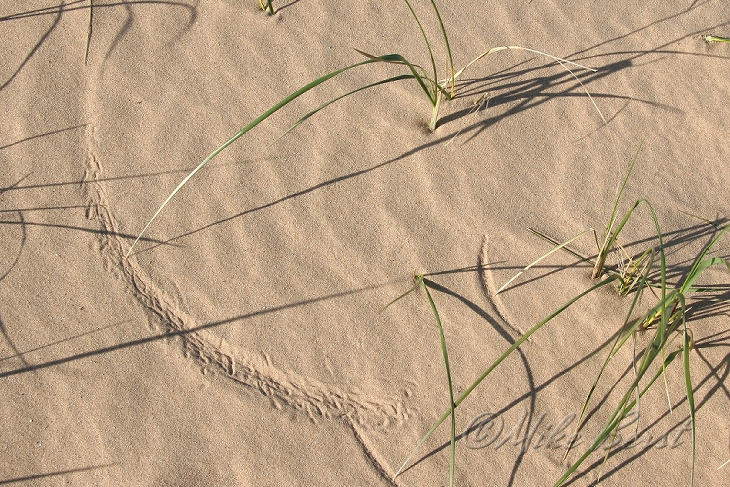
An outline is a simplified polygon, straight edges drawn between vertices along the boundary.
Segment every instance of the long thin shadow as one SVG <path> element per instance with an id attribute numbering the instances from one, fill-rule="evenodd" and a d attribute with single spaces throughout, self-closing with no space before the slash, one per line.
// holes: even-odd
<path id="1" fill-rule="evenodd" d="M 13 347 L 16 354 L 3 357 L 0 357 L 0 363 L 17 357 L 22 357 L 44 349 L 52 347 L 60 344 L 77 340 L 83 337 L 98 333 L 102 331 L 121 326 L 132 322 L 132 320 L 126 320 L 120 322 L 114 323 L 103 327 L 62 339 L 46 344 L 21 352 Z M 32 366 L 23 360 L 27 368 Z"/>
<path id="2" fill-rule="evenodd" d="M 56 13 L 55 17 L 51 25 L 41 37 L 13 73 L 0 87 L 0 91 L 6 88 L 17 76 L 20 72 L 35 54 L 41 46 L 47 39 L 51 33 L 56 28 L 60 21 L 65 4 L 63 2 L 55 8 L 55 12 L 52 11 L 48 13 Z M 7 18 L 0 18 L 0 22 L 6 20 L 12 20 L 12 18 Z"/>
<path id="3" fill-rule="evenodd" d="M 0 145 L 0 150 L 2 150 L 31 140 L 61 133 L 74 130 L 88 126 L 89 125 L 85 123 L 51 131 L 45 133 L 32 136 L 1 146 Z"/>
<path id="4" fill-rule="evenodd" d="M 63 475 L 66 475 L 91 471 L 110 467 L 118 465 L 115 463 L 108 463 L 110 464 L 105 464 L 79 468 L 52 472 L 47 473 L 30 475 L 22 477 L 18 477 L 10 479 L 0 480 L 0 485 L 7 485 L 15 483 L 26 482 L 52 477 Z"/>
<path id="5" fill-rule="evenodd" d="M 699 383 L 693 384 L 693 390 L 697 391 L 706 383 L 712 379 L 716 382 L 705 395 L 696 405 L 696 411 L 699 411 L 719 389 L 722 389 L 726 396 L 730 399 L 730 393 L 724 385 L 730 373 L 730 354 L 728 354 L 719 362 L 717 366 L 712 366 L 706 358 L 699 352 L 705 345 L 698 342 L 695 349 L 700 357 L 709 369 L 709 373 Z M 629 465 L 644 454 L 654 446 L 653 442 L 649 441 L 646 447 L 638 451 L 633 455 L 602 475 L 602 479 L 608 478 Z M 602 459 L 596 461 L 592 464 L 580 472 L 576 474 L 563 485 L 570 485 L 584 477 L 591 471 L 601 467 L 604 461 Z M 637 439 L 645 435 L 662 420 L 669 416 L 670 412 L 666 411 L 636 435 Z M 687 402 L 687 398 L 684 397 L 674 405 L 675 409 Z M 626 449 L 620 448 L 610 453 L 609 458 Z M 687 415 L 677 424 L 681 424 L 689 419 Z M 723 346 L 730 348 L 730 343 L 726 340 Z M 726 368 L 722 374 L 718 373 L 722 367 Z"/>
<path id="6" fill-rule="evenodd" d="M 174 174 L 189 174 L 195 167 L 174 169 L 169 170 L 128 175 L 109 177 L 90 180 L 78 180 L 48 183 L 21 185 L 20 183 L 29 177 L 32 173 L 25 174 L 17 183 L 5 188 L 0 188 L 0 194 L 7 192 L 14 191 L 60 187 L 68 186 L 72 186 L 76 187 L 94 183 L 113 182 L 162 176 Z M 208 170 L 214 170 L 242 164 L 242 162 L 232 163 L 218 164 L 211 166 Z M 246 162 L 256 162 L 248 159 Z"/>
<path id="7" fill-rule="evenodd" d="M 510 346 L 514 344 L 516 340 L 503 326 L 480 306 L 457 293 L 445 287 L 430 280 L 423 279 L 430 288 L 456 298 L 464 304 L 471 310 L 490 325 Z M 536 395 L 536 389 L 534 377 L 527 357 L 521 349 L 517 347 L 516 351 L 519 355 L 526 373 L 529 390 L 526 395 L 529 396 L 530 405 L 529 412 L 527 419 L 526 428 L 529 430 L 533 420 L 533 412 L 535 411 Z M 514 484 L 515 478 L 520 465 L 522 464 L 526 451 L 521 450 L 513 466 L 508 483 L 510 486 Z M 481 262 L 481 256 L 477 268 L 482 270 L 488 264 Z M 428 455 L 422 458 L 419 462 L 428 457 Z"/>
<path id="8" fill-rule="evenodd" d="M 0 318 L 0 331 L 8 344 L 15 353 L 15 356 L 19 357 L 23 364 L 27 368 L 32 366 L 27 362 L 23 353 L 19 351 L 14 342 L 11 338 L 1 317 Z"/>
<path id="9" fill-rule="evenodd" d="M 132 240 L 136 239 L 136 235 L 122 233 L 120 232 L 110 232 L 106 230 L 101 230 L 76 226 L 58 224 L 34 222 L 20 221 L 0 220 L 0 225 L 20 225 L 24 227 L 28 226 L 32 226 L 77 231 L 99 235 L 109 235 Z M 165 245 L 178 246 L 178 245 L 160 241 L 155 239 L 142 237 L 140 240 L 145 240 L 149 243 L 160 245 Z"/>
<path id="10" fill-rule="evenodd" d="M 277 12 L 288 8 L 300 2 L 302 0 L 294 0 L 280 7 L 277 7 L 276 10 Z"/>
<path id="11" fill-rule="evenodd" d="M 17 223 L 20 225 L 21 231 L 21 237 L 17 252 L 12 261 L 8 267 L 3 273 L 0 277 L 0 282 L 2 282 L 10 273 L 15 267 L 19 261 L 25 247 L 27 240 L 27 228 L 23 213 L 19 210 L 17 211 L 19 220 Z"/>
<path id="12" fill-rule="evenodd" d="M 279 204 L 308 194 L 329 186 L 349 180 L 369 173 L 385 167 L 402 160 L 422 150 L 442 143 L 448 137 L 444 137 L 427 143 L 405 152 L 398 156 L 370 167 L 330 179 L 309 187 L 297 192 L 292 193 L 264 204 L 243 211 L 221 219 L 188 232 L 176 236 L 164 241 L 159 244 L 142 249 L 132 253 L 137 254 L 152 250 L 163 243 L 169 243 L 193 235 L 211 228 L 215 226 L 230 222 L 237 219 L 252 213 L 269 208 Z"/>
<path id="13" fill-rule="evenodd" d="M 82 359 L 117 351 L 175 337 L 185 337 L 196 332 L 229 324 L 290 309 L 306 306 L 316 303 L 341 298 L 377 288 L 382 285 L 372 285 L 365 287 L 341 292 L 273 307 L 263 310 L 259 310 L 218 321 L 212 322 L 184 330 L 170 330 L 164 333 L 129 341 L 114 345 L 72 355 L 65 357 L 0 373 L 0 379 L 55 366 Z"/>

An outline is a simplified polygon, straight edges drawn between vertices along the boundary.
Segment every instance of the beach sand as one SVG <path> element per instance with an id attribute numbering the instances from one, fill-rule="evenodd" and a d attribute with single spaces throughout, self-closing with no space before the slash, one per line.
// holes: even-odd
<path id="1" fill-rule="evenodd" d="M 111 1 L 11 0 L 0 5 L 0 167 L 0 485 L 449 485 L 449 420 L 422 445 L 400 477 L 392 478 L 426 431 L 450 405 L 438 328 L 423 289 L 383 308 L 414 285 L 414 274 L 424 274 L 442 320 L 455 394 L 459 395 L 524 332 L 592 285 L 589 263 L 557 251 L 496 295 L 498 287 L 553 247 L 529 229 L 562 241 L 593 227 L 602 240 L 619 190 L 633 159 L 637 160 L 618 207 L 620 218 L 642 197 L 651 203 L 662 231 L 670 285 L 676 285 L 730 215 L 730 125 L 727 114 L 730 44 L 704 42 L 703 35 L 730 36 L 730 4 L 722 1 L 619 2 L 438 2 L 457 70 L 491 47 L 507 45 L 535 49 L 596 69 L 590 72 L 525 50 L 500 51 L 487 56 L 459 77 L 455 99 L 443 101 L 437 131 L 429 132 L 430 102 L 413 79 L 390 83 L 350 95 L 321 111 L 272 145 L 287 128 L 322 103 L 365 84 L 409 72 L 401 66 L 376 63 L 352 69 L 290 103 L 222 152 L 175 196 L 127 257 L 131 244 L 172 190 L 211 152 L 264 111 L 319 76 L 365 59 L 355 49 L 378 55 L 396 53 L 431 69 L 423 38 L 404 2 L 273 1 L 279 12 L 268 17 L 254 0 Z M 456 410 L 456 485 L 553 485 L 598 434 L 633 378 L 632 360 L 647 345 L 651 331 L 639 334 L 617 354 L 599 381 L 579 443 L 562 463 L 568 436 L 632 303 L 606 286 L 583 298 L 541 329 L 489 375 Z M 676 360 L 640 401 L 636 423 L 626 422 L 606 463 L 603 445 L 570 478 L 574 485 L 689 485 L 692 465 L 690 416 L 681 361 Z M 691 365 L 696 416 L 696 485 L 725 485 L 730 474 L 730 434 L 728 269 L 716 265 L 701 278 L 721 290 L 692 297 L 688 324 L 695 339 Z M 658 242 L 649 206 L 642 204 L 618 237 L 621 247 L 634 258 Z M 430 2 L 412 2 L 433 47 L 440 77 L 447 77 L 447 55 Z M 591 260 L 598 253 L 591 233 L 570 245 Z M 710 256 L 729 258 L 730 236 L 724 235 Z M 657 302 L 647 290 L 640 312 Z"/>

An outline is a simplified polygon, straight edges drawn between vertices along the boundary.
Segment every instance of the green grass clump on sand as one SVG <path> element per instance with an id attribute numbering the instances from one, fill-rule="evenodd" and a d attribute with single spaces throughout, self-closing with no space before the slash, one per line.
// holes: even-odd
<path id="1" fill-rule="evenodd" d="M 691 268 L 678 285 L 671 288 L 667 282 L 667 272 L 663 239 L 656 213 L 650 203 L 643 199 L 639 199 L 616 226 L 619 201 L 638 156 L 638 150 L 619 192 L 606 231 L 605 239 L 593 264 L 592 277 L 599 281 L 570 300 L 525 333 L 487 368 L 453 403 L 425 434 L 398 471 L 396 477 L 400 474 L 416 452 L 439 426 L 451 415 L 453 423 L 455 410 L 496 367 L 533 334 L 583 297 L 608 284 L 617 283 L 619 293 L 625 295 L 633 294 L 632 303 L 623 325 L 604 362 L 585 400 L 576 429 L 576 434 L 582 426 L 590 400 L 603 373 L 617 352 L 640 330 L 654 330 L 649 343 L 639 356 L 640 362 L 634 366 L 634 378 L 594 441 L 554 485 L 563 485 L 580 465 L 610 437 L 616 434 L 621 423 L 638 404 L 639 400 L 662 375 L 667 388 L 666 369 L 678 356 L 682 356 L 684 381 L 692 428 L 692 467 L 690 484 L 694 485 L 695 445 L 695 406 L 690 371 L 690 352 L 694 343 L 692 332 L 687 325 L 687 299 L 690 294 L 713 291 L 711 287 L 698 287 L 694 285 L 705 270 L 713 266 L 722 265 L 730 269 L 730 262 L 722 258 L 708 256 L 719 240 L 730 230 L 730 226 L 716 227 L 714 236 L 695 259 Z M 619 234 L 636 209 L 643 204 L 648 207 L 658 242 L 655 248 L 648 248 L 635 263 L 612 270 L 605 266 L 606 254 L 613 249 Z M 563 243 L 558 243 L 548 238 L 556 247 L 526 267 L 496 292 L 501 292 L 519 276 L 540 261 L 559 250 L 564 250 L 584 260 L 591 261 L 566 247 L 572 242 L 592 230 L 587 230 Z M 631 318 L 642 294 L 648 288 L 658 296 L 658 303 L 637 318 Z M 669 351 L 669 344 L 677 337 L 681 337 L 682 343 L 678 350 Z M 661 365 L 645 385 L 640 385 L 654 365 Z M 655 260 L 658 254 L 659 280 L 650 278 L 656 271 Z M 452 425 L 452 473 L 454 454 L 453 450 L 455 429 Z M 564 461 L 572 447 L 572 443 L 565 452 Z M 422 277 L 418 284 L 427 289 Z M 451 384 L 450 371 L 447 366 L 450 388 Z M 607 450 L 604 462 L 611 453 Z M 434 306 L 429 293 L 429 302 Z"/>
<path id="2" fill-rule="evenodd" d="M 331 99 L 303 116 L 291 127 L 282 134 L 283 136 L 320 111 L 338 100 L 366 89 L 393 82 L 405 80 L 414 80 L 428 99 L 432 109 L 428 126 L 432 131 L 436 129 L 440 107 L 444 96 L 452 100 L 456 95 L 455 80 L 475 63 L 492 53 L 508 50 L 518 50 L 541 55 L 558 63 L 580 82 L 568 65 L 595 72 L 595 70 L 570 61 L 535 50 L 517 46 L 502 46 L 493 48 L 479 55 L 458 72 L 454 70 L 450 45 L 444 24 L 434 0 L 430 2 L 441 32 L 448 57 L 449 77 L 443 81 L 439 78 L 431 43 L 409 0 L 404 0 L 423 37 L 430 62 L 430 68 L 428 72 L 418 64 L 412 63 L 400 54 L 373 55 L 360 50 L 356 50 L 367 59 L 329 73 L 305 85 L 273 106 L 251 122 L 216 149 L 188 174 L 168 196 L 142 230 L 127 252 L 127 258 L 139 240 L 173 198 L 198 172 L 221 152 L 269 117 L 292 101 L 338 75 L 350 70 L 375 63 L 385 63 L 404 67 L 405 73 L 365 85 Z M 266 7 L 273 10 L 272 2 L 267 2 Z M 595 107 L 589 93 L 585 92 Z M 265 2 L 260 0 L 263 8 Z"/>

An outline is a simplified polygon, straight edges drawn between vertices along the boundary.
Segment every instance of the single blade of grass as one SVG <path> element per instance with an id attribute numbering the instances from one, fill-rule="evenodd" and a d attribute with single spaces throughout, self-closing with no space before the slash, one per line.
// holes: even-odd
<path id="1" fill-rule="evenodd" d="M 431 0 L 431 3 L 437 17 L 444 40 L 449 59 L 449 65 L 451 85 L 451 91 L 450 98 L 453 98 L 455 95 L 455 76 L 452 52 L 451 51 L 449 42 L 445 27 L 439 11 L 434 0 Z M 434 71 L 434 79 L 437 80 L 436 74 Z"/>
<path id="2" fill-rule="evenodd" d="M 214 151 L 208 156 L 180 182 L 176 188 L 170 194 L 148 222 L 132 244 L 126 255 L 128 258 L 137 243 L 156 219 L 162 211 L 186 183 L 221 152 L 274 113 L 295 99 L 328 80 L 344 72 L 354 68 L 375 62 L 374 60 L 369 59 L 342 68 L 327 74 L 307 84 L 294 92 L 273 106 L 251 122 Z"/>
<path id="3" fill-rule="evenodd" d="M 692 432 L 691 438 L 692 440 L 692 458 L 691 481 L 690 486 L 694 487 L 694 475 L 696 459 L 696 429 L 695 406 L 690 370 L 691 337 L 687 329 L 684 311 L 681 316 L 683 327 L 683 340 L 684 344 L 683 349 L 683 360 L 686 392 L 690 413 Z M 684 310 L 684 301 L 682 299 L 682 309 Z"/>
<path id="4" fill-rule="evenodd" d="M 730 43 L 730 38 L 716 36 L 710 35 L 708 35 L 703 37 L 703 38 L 707 43 L 714 42 Z"/>
<path id="5" fill-rule="evenodd" d="M 453 487 L 454 483 L 455 453 L 455 438 L 456 434 L 455 413 L 455 408 L 452 379 L 446 343 L 441 320 L 435 304 L 430 293 L 424 277 L 421 275 L 417 278 L 419 283 L 425 291 L 431 308 L 437 323 L 439 331 L 443 358 L 446 370 L 448 384 L 451 416 L 450 456 L 450 462 L 449 485 Z"/>
<path id="6" fill-rule="evenodd" d="M 289 133 L 295 129 L 305 121 L 323 109 L 336 102 L 346 97 L 367 89 L 380 85 L 392 82 L 409 79 L 414 79 L 414 75 L 401 75 L 378 81 L 355 89 L 333 99 L 319 106 L 302 117 L 293 125 L 273 141 L 270 145 L 274 144 Z"/>
<path id="7" fill-rule="evenodd" d="M 378 56 L 367 53 L 358 49 L 354 49 L 360 54 L 368 58 L 372 62 L 382 62 L 392 64 L 398 64 L 407 66 L 422 89 L 428 97 L 432 105 L 436 104 L 436 95 L 428 88 L 427 84 L 432 85 L 433 86 L 435 82 L 425 75 L 425 71 L 421 66 L 411 63 L 405 58 L 398 54 L 393 54 L 382 56 Z"/>
<path id="8" fill-rule="evenodd" d="M 534 326 L 519 338 L 478 377 L 454 402 L 454 408 L 459 406 L 484 379 L 505 359 L 516 349 L 533 334 L 554 318 L 560 314 L 581 298 L 597 289 L 614 281 L 617 276 L 609 276 L 608 278 L 592 286 L 587 290 L 583 292 L 566 303 L 546 318 Z M 437 420 L 422 438 L 403 463 L 393 478 L 397 478 L 415 454 L 431 435 L 452 413 L 451 408 Z"/>
<path id="9" fill-rule="evenodd" d="M 580 237 L 591 231 L 593 231 L 590 229 L 584 231 L 564 242 L 558 245 L 548 252 L 544 254 L 540 257 L 528 265 L 510 279 L 494 293 L 496 295 L 502 291 L 517 278 L 532 267 L 549 256 L 568 245 Z"/>
<path id="10" fill-rule="evenodd" d="M 447 348 L 441 320 L 437 308 L 428 288 L 425 278 L 421 275 L 415 275 L 415 283 L 413 287 L 390 302 L 383 308 L 382 312 L 393 304 L 409 295 L 415 291 L 420 287 L 424 289 L 430 306 L 435 318 L 439 331 L 442 351 L 446 372 L 449 391 L 450 407 L 450 412 L 452 420 L 450 442 L 450 464 L 449 485 L 453 487 L 454 481 L 455 451 L 456 424 L 455 423 L 455 405 L 454 401 L 452 380 Z"/>
<path id="11" fill-rule="evenodd" d="M 528 228 L 532 233 L 554 245 L 561 245 L 558 241 L 539 231 L 532 228 Z M 583 256 L 571 249 L 566 246 L 561 249 L 575 257 L 589 264 L 593 265 L 593 262 L 589 259 Z M 595 235 L 595 230 L 589 229 Z"/>
<path id="12" fill-rule="evenodd" d="M 428 51 L 432 67 L 433 73 L 433 81 L 436 86 L 436 80 L 438 80 L 436 63 L 433 54 L 432 48 L 424 29 L 409 0 L 404 0 L 417 24 L 424 40 Z M 432 105 L 436 106 L 436 87 L 432 86 L 433 92 L 429 97 L 432 101 Z"/>

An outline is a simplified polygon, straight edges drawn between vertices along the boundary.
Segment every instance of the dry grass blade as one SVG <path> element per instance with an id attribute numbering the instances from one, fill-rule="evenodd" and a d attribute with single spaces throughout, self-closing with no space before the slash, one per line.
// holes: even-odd
<path id="1" fill-rule="evenodd" d="M 495 292 L 495 296 L 501 292 L 506 288 L 516 279 L 525 272 L 538 263 L 559 250 L 564 248 L 571 243 L 585 234 L 593 231 L 592 229 L 588 229 L 575 236 L 568 240 L 558 245 L 548 252 L 544 254 L 540 257 L 525 267 L 523 269 L 510 279 Z"/>

